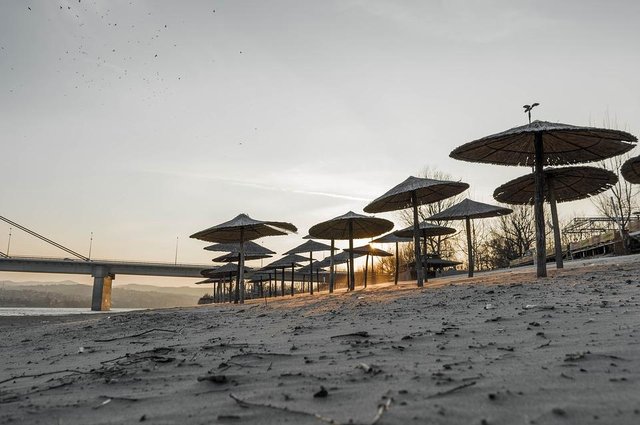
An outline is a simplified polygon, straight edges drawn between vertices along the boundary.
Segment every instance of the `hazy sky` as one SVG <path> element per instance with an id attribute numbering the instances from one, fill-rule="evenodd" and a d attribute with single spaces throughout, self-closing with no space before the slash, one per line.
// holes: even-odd
<path id="1" fill-rule="evenodd" d="M 640 25 L 640 1 L 302 1 L 51 1 L 2 1 L 0 5 L 0 213 L 86 255 L 90 232 L 94 232 L 92 258 L 173 261 L 177 236 L 180 262 L 209 263 L 211 256 L 202 249 L 204 243 L 188 239 L 188 235 L 244 212 L 258 219 L 289 221 L 300 227 L 299 236 L 263 239 L 264 245 L 280 252 L 299 244 L 311 225 L 352 210 L 356 211 L 407 177 L 432 167 L 471 184 L 470 197 L 491 203 L 494 188 L 530 169 L 473 164 L 449 159 L 449 152 L 462 143 L 527 122 L 521 105 L 537 101 L 534 118 L 580 125 L 602 125 L 603 119 L 638 136 L 640 113 Z M 67 255 L 14 230 L 11 245 L 12 254 Z M 589 201 L 560 206 L 560 214 L 594 213 Z M 6 251 L 9 226 L 0 222 L 0 251 Z M 18 274 L 0 273 L 0 279 L 17 279 Z M 121 277 L 116 282 L 143 281 L 136 277 Z"/>

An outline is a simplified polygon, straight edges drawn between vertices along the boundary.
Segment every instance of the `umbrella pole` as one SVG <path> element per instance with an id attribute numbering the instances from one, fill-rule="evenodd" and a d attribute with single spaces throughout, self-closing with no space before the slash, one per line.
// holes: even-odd
<path id="1" fill-rule="evenodd" d="M 291 271 L 292 275 L 291 276 L 291 296 L 294 296 L 294 263 L 292 263 L 291 267 Z"/>
<path id="2" fill-rule="evenodd" d="M 420 238 L 418 217 L 418 213 L 417 196 L 415 191 L 413 191 L 411 196 L 412 196 L 413 215 L 414 223 L 414 247 L 415 263 L 417 282 L 417 287 L 424 287 L 423 268 L 422 261 L 420 251 Z"/>
<path id="3" fill-rule="evenodd" d="M 544 172 L 543 168 L 544 158 L 542 132 L 535 132 L 535 187 L 534 210 L 536 234 L 536 243 L 537 277 L 547 277 L 546 264 L 545 224 L 544 221 Z"/>
<path id="4" fill-rule="evenodd" d="M 229 275 L 230 279 L 229 290 L 229 303 L 233 302 L 233 295 L 232 295 L 235 291 L 234 292 L 233 279 L 232 272 L 230 272 Z M 237 278 L 237 275 L 236 276 Z M 236 283 L 237 285 L 237 282 Z"/>
<path id="5" fill-rule="evenodd" d="M 556 266 L 557 269 L 563 269 L 563 254 L 557 209 L 557 203 L 555 191 L 555 183 L 552 177 L 547 176 L 547 180 L 546 182 L 548 191 L 550 207 L 551 210 L 554 239 L 555 252 Z"/>
<path id="6" fill-rule="evenodd" d="M 285 294 L 285 270 L 283 266 L 281 273 L 282 273 L 281 278 L 281 294 L 284 298 Z"/>
<path id="7" fill-rule="evenodd" d="M 334 250 L 335 240 L 331 238 L 330 264 L 330 274 L 329 289 L 329 293 L 333 293 L 334 289 L 335 281 L 335 277 L 334 256 Z"/>
<path id="8" fill-rule="evenodd" d="M 367 286 L 368 265 L 369 263 L 369 254 L 367 254 L 365 260 L 364 280 L 364 288 L 368 287 Z"/>
<path id="9" fill-rule="evenodd" d="M 240 269 L 241 255 L 242 254 L 238 253 L 238 265 L 236 269 L 236 279 L 235 290 L 234 303 L 238 304 L 239 300 L 240 294 L 239 282 L 240 282 L 239 278 L 240 274 Z"/>
<path id="10" fill-rule="evenodd" d="M 399 272 L 399 259 L 398 255 L 399 251 L 398 246 L 398 242 L 395 242 L 395 267 L 394 280 L 394 284 L 397 285 L 398 284 Z"/>
<path id="11" fill-rule="evenodd" d="M 350 219 L 349 224 L 349 261 L 350 265 L 349 274 L 349 290 L 352 291 L 355 289 L 355 278 L 354 267 L 353 244 L 353 223 Z"/>
<path id="12" fill-rule="evenodd" d="M 310 295 L 313 295 L 313 259 L 312 252 L 310 252 L 310 258 L 309 256 L 310 266 L 310 280 L 309 278 L 310 286 Z"/>
<path id="13" fill-rule="evenodd" d="M 465 218 L 466 224 L 467 241 L 468 247 L 468 277 L 473 277 L 474 273 L 474 262 L 472 248 L 471 230 L 470 221 L 470 217 L 468 216 Z"/>
<path id="14" fill-rule="evenodd" d="M 348 260 L 346 264 L 347 270 L 347 274 L 346 278 L 347 284 L 347 290 L 350 291 L 350 272 L 351 268 Z"/>
<path id="15" fill-rule="evenodd" d="M 244 303 L 245 299 L 245 294 L 244 271 L 245 253 L 244 240 L 244 227 L 241 228 L 240 249 L 240 268 L 239 275 L 240 297 L 240 303 Z"/>
<path id="16" fill-rule="evenodd" d="M 260 276 L 260 298 L 263 298 L 264 294 L 263 285 L 263 278 L 264 277 Z"/>

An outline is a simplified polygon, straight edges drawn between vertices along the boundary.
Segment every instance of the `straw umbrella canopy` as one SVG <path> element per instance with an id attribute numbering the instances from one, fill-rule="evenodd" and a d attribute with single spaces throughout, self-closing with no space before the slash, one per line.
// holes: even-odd
<path id="1" fill-rule="evenodd" d="M 365 212 L 374 213 L 392 211 L 409 208 L 413 208 L 414 246 L 415 256 L 418 266 L 416 267 L 417 281 L 417 286 L 422 287 L 424 280 L 423 269 L 419 260 L 421 257 L 420 253 L 419 234 L 418 206 L 435 202 L 454 196 L 468 189 L 469 185 L 461 182 L 437 180 L 410 176 L 410 177 L 370 203 L 364 209 Z"/>
<path id="2" fill-rule="evenodd" d="M 627 160 L 621 167 L 621 172 L 623 176 L 628 182 L 636 184 L 640 184 L 640 156 L 636 156 Z"/>
<path id="3" fill-rule="evenodd" d="M 333 255 L 333 262 L 334 266 L 336 265 L 345 264 L 349 262 L 349 254 L 348 249 L 340 253 Z M 316 264 L 322 268 L 329 267 L 331 263 L 330 258 L 331 257 L 327 257 Z M 364 254 L 354 252 L 354 259 L 364 256 Z"/>
<path id="4" fill-rule="evenodd" d="M 424 264 L 427 269 L 431 267 L 432 268 L 453 267 L 462 264 L 462 262 L 444 259 L 438 258 L 427 258 L 424 262 Z M 410 263 L 411 265 L 416 263 Z"/>
<path id="5" fill-rule="evenodd" d="M 467 237 L 468 251 L 468 277 L 473 277 L 474 269 L 474 262 L 472 250 L 471 227 L 470 223 L 471 219 L 476 219 L 487 218 L 511 214 L 513 210 L 506 208 L 473 201 L 467 198 L 462 201 L 428 218 L 428 220 L 465 220 Z"/>
<path id="6" fill-rule="evenodd" d="M 239 253 L 230 252 L 223 255 L 212 259 L 213 262 L 223 262 L 225 263 L 238 261 L 238 257 Z M 270 258 L 273 256 L 265 254 L 245 253 L 245 261 L 257 260 L 260 259 Z"/>
<path id="7" fill-rule="evenodd" d="M 231 276 L 239 276 L 240 270 L 237 263 L 228 263 L 222 266 L 214 268 L 202 270 L 201 273 L 204 277 L 213 278 Z M 254 270 L 253 268 L 246 266 L 244 268 L 244 273 L 248 273 Z"/>
<path id="8" fill-rule="evenodd" d="M 321 239 L 331 239 L 333 247 L 334 240 L 349 240 L 349 248 L 353 250 L 353 238 L 357 239 L 374 237 L 387 232 L 393 228 L 393 223 L 385 219 L 359 214 L 349 211 L 348 213 L 334 218 L 330 220 L 316 224 L 309 229 L 310 236 Z M 353 251 L 349 252 L 349 282 L 348 286 L 349 290 L 355 290 L 354 258 Z M 333 279 L 330 279 L 330 292 L 333 292 Z M 331 261 L 333 261 L 333 249 L 331 252 Z"/>
<path id="9" fill-rule="evenodd" d="M 535 190 L 534 208 L 536 227 L 537 277 L 546 277 L 546 253 L 543 209 L 544 181 L 543 166 L 548 165 L 564 165 L 598 161 L 622 154 L 632 149 L 638 138 L 624 131 L 584 127 L 540 121 L 534 121 L 527 125 L 517 127 L 464 144 L 451 152 L 450 157 L 464 161 L 508 165 L 534 166 Z"/>
<path id="10" fill-rule="evenodd" d="M 294 274 L 295 267 L 299 267 L 301 262 L 306 261 L 305 257 L 295 254 L 289 254 L 279 259 L 274 261 L 267 265 L 262 268 L 263 270 L 267 270 L 271 269 L 275 270 L 281 267 L 282 271 L 282 280 L 281 284 L 282 290 L 284 296 L 284 277 L 286 267 L 291 267 L 291 296 L 295 295 L 294 294 Z"/>
<path id="11" fill-rule="evenodd" d="M 374 247 L 369 244 L 353 248 L 352 250 L 346 249 L 347 252 L 352 251 L 355 253 L 360 253 L 366 255 L 365 266 L 364 283 L 364 287 L 367 288 L 368 263 L 369 258 L 371 255 L 372 263 L 372 271 L 373 269 L 373 257 L 377 256 L 384 257 L 393 256 L 393 254 L 378 248 Z"/>
<path id="12" fill-rule="evenodd" d="M 276 254 L 275 252 L 255 242 L 251 241 L 246 241 L 244 244 L 245 255 L 252 254 L 260 254 L 269 255 Z M 218 243 L 206 247 L 203 249 L 210 251 L 224 252 L 228 252 L 238 254 L 240 253 L 240 243 Z"/>
<path id="13" fill-rule="evenodd" d="M 309 274 L 317 273 L 320 274 L 328 274 L 328 271 L 326 269 L 319 267 L 319 261 L 315 261 L 312 265 L 307 265 L 298 269 L 297 272 L 304 275 Z"/>
<path id="14" fill-rule="evenodd" d="M 209 278 L 194 283 L 197 285 L 213 283 L 215 283 L 219 281 L 219 279 Z"/>
<path id="15" fill-rule="evenodd" d="M 411 237 L 402 237 L 398 236 L 394 233 L 390 233 L 388 234 L 373 240 L 372 243 L 395 243 L 395 261 L 394 284 L 396 285 L 398 284 L 399 272 L 399 249 L 398 244 L 401 242 L 409 242 L 414 239 Z"/>
<path id="16" fill-rule="evenodd" d="M 239 300 L 235 302 L 244 303 L 244 262 L 245 258 L 244 246 L 245 242 L 267 236 L 285 235 L 289 232 L 296 232 L 297 228 L 293 224 L 284 222 L 255 220 L 244 214 L 240 214 L 231 220 L 198 232 L 189 237 L 210 242 L 226 243 L 231 242 L 239 243 L 240 247 L 240 259 L 239 257 L 240 270 L 238 281 L 240 288 Z"/>
<path id="17" fill-rule="evenodd" d="M 618 179 L 615 173 L 602 168 L 586 166 L 576 166 L 574 167 L 552 168 L 544 169 L 544 178 L 543 201 L 549 202 L 551 211 L 554 234 L 555 255 L 557 268 L 563 268 L 561 241 L 556 203 L 572 201 L 586 198 L 605 191 L 617 183 Z M 493 197 L 500 202 L 518 205 L 532 205 L 535 201 L 535 174 L 527 174 L 503 184 L 494 191 Z"/>
<path id="18" fill-rule="evenodd" d="M 295 247 L 284 253 L 286 255 L 292 254 L 309 253 L 309 264 L 312 272 L 313 262 L 313 252 L 328 251 L 326 250 L 333 251 L 335 248 L 326 244 L 309 239 L 299 246 Z M 313 273 L 311 273 L 310 280 L 310 294 L 313 295 Z"/>

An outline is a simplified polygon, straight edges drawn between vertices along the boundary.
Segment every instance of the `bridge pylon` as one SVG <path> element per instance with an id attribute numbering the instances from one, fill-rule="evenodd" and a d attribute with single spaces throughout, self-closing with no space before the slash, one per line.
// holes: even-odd
<path id="1" fill-rule="evenodd" d="M 109 311 L 111 308 L 112 282 L 115 278 L 115 274 L 109 272 L 108 267 L 102 266 L 97 266 L 93 268 L 91 275 L 94 279 L 91 308 L 92 311 Z"/>

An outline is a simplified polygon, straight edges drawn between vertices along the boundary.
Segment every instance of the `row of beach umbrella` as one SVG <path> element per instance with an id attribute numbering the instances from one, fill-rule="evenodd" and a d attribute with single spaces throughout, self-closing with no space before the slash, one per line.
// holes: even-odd
<path id="1" fill-rule="evenodd" d="M 495 190 L 494 199 L 507 204 L 530 204 L 534 206 L 536 237 L 536 273 L 538 277 L 546 277 L 546 252 L 543 204 L 549 202 L 552 215 L 557 266 L 562 268 L 562 248 L 560 242 L 556 204 L 584 198 L 605 191 L 617 182 L 617 176 L 612 172 L 596 167 L 557 167 L 579 163 L 598 161 L 625 153 L 632 149 L 637 138 L 623 131 L 576 126 L 539 121 L 534 122 L 470 142 L 455 149 L 449 154 L 452 158 L 472 162 L 533 167 L 533 173 L 506 183 Z M 420 222 L 418 211 L 419 206 L 436 202 L 455 196 L 467 190 L 470 185 L 459 181 L 438 180 L 411 176 L 365 206 L 363 210 L 368 213 L 380 213 L 411 209 L 413 214 L 413 226 L 389 234 L 394 224 L 387 219 L 349 212 L 311 227 L 304 243 L 286 252 L 283 257 L 262 269 L 281 269 L 282 287 L 284 292 L 284 270 L 291 267 L 292 289 L 295 268 L 308 260 L 309 290 L 313 294 L 313 271 L 321 267 L 329 267 L 329 291 L 333 292 L 335 285 L 335 265 L 346 262 L 348 266 L 348 290 L 355 290 L 354 258 L 358 255 L 368 256 L 365 267 L 365 286 L 369 256 L 392 255 L 368 245 L 353 248 L 353 240 L 385 235 L 371 242 L 394 243 L 396 247 L 396 273 L 393 280 L 398 281 L 398 244 L 413 240 L 417 286 L 424 286 L 424 265 L 439 260 L 444 264 L 447 260 L 428 258 L 420 242 L 430 237 L 455 233 L 455 229 L 438 225 L 430 222 L 458 220 L 464 221 L 467 238 L 469 278 L 473 276 L 474 262 L 472 253 L 471 220 L 511 214 L 512 209 L 482 203 L 467 199 Z M 243 263 L 249 259 L 267 258 L 274 253 L 251 241 L 262 237 L 282 235 L 297 232 L 296 226 L 288 222 L 255 220 L 242 213 L 232 220 L 195 233 L 190 237 L 219 244 L 205 249 L 228 252 L 214 260 L 225 261 L 238 261 L 236 265 L 224 266 L 208 271 L 207 277 L 228 273 L 231 268 L 235 268 L 237 277 L 236 299 L 243 303 L 245 294 L 244 275 L 247 271 Z M 640 156 L 624 163 L 621 172 L 626 179 L 635 183 L 640 182 Z M 335 246 L 335 240 L 349 240 L 349 248 L 337 255 Z M 314 264 L 313 253 L 329 251 L 329 257 Z M 321 243 L 316 240 L 328 240 L 330 244 Z"/>

